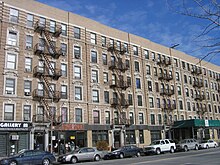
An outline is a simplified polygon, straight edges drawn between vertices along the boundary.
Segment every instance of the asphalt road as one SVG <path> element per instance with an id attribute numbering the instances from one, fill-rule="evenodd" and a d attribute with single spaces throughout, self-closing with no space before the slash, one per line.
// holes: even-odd
<path id="1" fill-rule="evenodd" d="M 86 162 L 78 163 L 76 164 L 83 165 L 220 165 L 220 147 L 217 148 L 200 150 L 196 151 L 192 150 L 193 151 L 183 152 L 178 152 L 173 154 L 169 153 L 158 155 L 144 156 L 132 158 L 119 159 L 111 160 L 102 160 L 98 162 Z"/>

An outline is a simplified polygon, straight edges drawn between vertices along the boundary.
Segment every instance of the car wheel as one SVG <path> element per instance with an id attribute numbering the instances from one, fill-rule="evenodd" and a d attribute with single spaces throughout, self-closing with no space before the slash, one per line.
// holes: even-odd
<path id="1" fill-rule="evenodd" d="M 50 164 L 50 160 L 48 159 L 43 159 L 42 164 L 43 165 L 49 165 Z"/>
<path id="2" fill-rule="evenodd" d="M 138 157 L 140 157 L 140 152 L 137 152 L 136 155 Z"/>
<path id="3" fill-rule="evenodd" d="M 71 163 L 75 164 L 76 162 L 77 164 L 77 158 L 76 157 L 72 157 L 71 159 Z"/>
<path id="4" fill-rule="evenodd" d="M 17 162 L 16 161 L 12 161 L 11 163 L 10 161 L 10 165 L 17 165 Z"/>
<path id="5" fill-rule="evenodd" d="M 215 148 L 218 146 L 215 144 L 214 147 Z"/>
<path id="6" fill-rule="evenodd" d="M 173 147 L 170 148 L 170 153 L 174 153 L 175 152 Z"/>
<path id="7" fill-rule="evenodd" d="M 162 152 L 161 151 L 158 147 L 156 150 L 156 154 L 158 155 Z"/>
<path id="8" fill-rule="evenodd" d="M 100 160 L 100 156 L 98 155 L 96 155 L 94 159 L 95 161 L 99 161 Z"/>
<path id="9" fill-rule="evenodd" d="M 186 146 L 184 146 L 184 151 L 187 152 L 188 151 L 188 147 Z"/>
<path id="10" fill-rule="evenodd" d="M 210 148 L 208 147 L 210 146 L 206 145 L 206 149 Z"/>
<path id="11" fill-rule="evenodd" d="M 124 154 L 122 153 L 120 153 L 119 156 L 120 159 L 123 159 L 124 158 Z"/>
<path id="12" fill-rule="evenodd" d="M 196 145 L 195 148 L 195 150 L 198 150 L 198 145 Z"/>

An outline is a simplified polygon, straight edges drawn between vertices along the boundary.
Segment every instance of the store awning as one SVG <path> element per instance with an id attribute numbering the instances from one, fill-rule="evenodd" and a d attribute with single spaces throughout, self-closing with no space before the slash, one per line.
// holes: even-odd
<path id="1" fill-rule="evenodd" d="M 187 120 L 175 121 L 173 127 L 174 128 L 182 128 L 197 127 L 220 127 L 220 120 L 210 120 L 194 119 L 190 119 L 192 120 Z"/>

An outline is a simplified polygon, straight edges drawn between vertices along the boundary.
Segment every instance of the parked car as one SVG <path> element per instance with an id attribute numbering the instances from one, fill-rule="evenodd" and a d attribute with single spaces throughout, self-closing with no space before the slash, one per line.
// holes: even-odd
<path id="1" fill-rule="evenodd" d="M 199 144 L 197 140 L 193 139 L 184 139 L 180 141 L 176 146 L 178 151 L 186 151 L 184 152 L 191 150 L 196 149 L 194 150 L 198 150 L 199 146 Z"/>
<path id="2" fill-rule="evenodd" d="M 131 157 L 135 156 L 139 157 L 141 155 L 142 151 L 142 149 L 137 147 L 138 146 L 132 145 L 126 145 L 105 155 L 104 158 L 104 159 L 108 160 L 106 159 L 114 159 L 119 158 L 121 159 L 125 157 Z"/>
<path id="3" fill-rule="evenodd" d="M 176 145 L 173 140 L 167 139 L 163 139 L 159 140 L 156 140 L 152 142 L 149 146 L 144 146 L 143 151 L 145 155 L 152 154 L 160 154 L 162 152 L 167 152 L 174 153 L 176 149 Z"/>
<path id="4" fill-rule="evenodd" d="M 199 144 L 199 148 L 204 149 L 204 148 L 207 149 L 212 147 L 215 148 L 218 146 L 218 143 L 211 139 L 207 140 L 200 141 L 202 142 Z"/>
<path id="5" fill-rule="evenodd" d="M 46 151 L 36 150 L 21 150 L 16 154 L 7 158 L 1 159 L 0 162 L 1 165 L 20 165 L 27 164 L 36 165 L 40 164 L 44 165 L 48 165 L 55 162 L 56 160 L 55 156 L 51 153 Z"/>
<path id="6" fill-rule="evenodd" d="M 78 162 L 87 161 L 98 161 L 104 157 L 104 153 L 103 151 L 99 151 L 94 147 L 82 147 L 84 148 L 79 148 L 69 153 L 59 156 L 57 161 L 61 163 L 65 163 L 69 162 L 74 164 Z"/>

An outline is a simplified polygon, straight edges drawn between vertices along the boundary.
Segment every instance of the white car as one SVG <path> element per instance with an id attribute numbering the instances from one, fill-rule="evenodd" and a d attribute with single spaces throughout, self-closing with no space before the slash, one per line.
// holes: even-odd
<path id="1" fill-rule="evenodd" d="M 211 139 L 207 140 L 202 141 L 199 145 L 199 148 L 203 149 L 201 148 L 205 149 L 203 148 L 207 149 L 213 147 L 211 148 L 216 148 L 218 145 L 218 143 Z"/>

